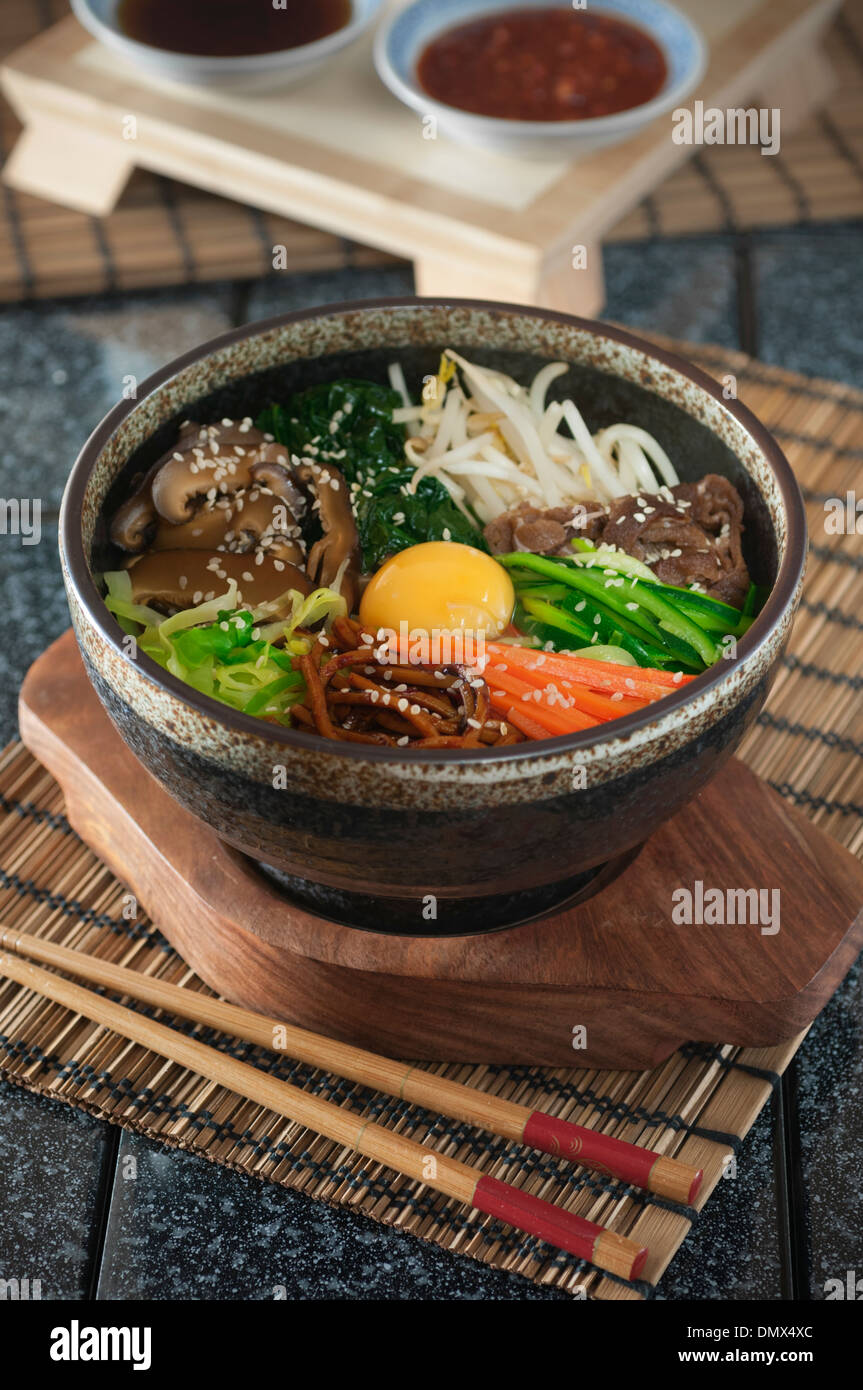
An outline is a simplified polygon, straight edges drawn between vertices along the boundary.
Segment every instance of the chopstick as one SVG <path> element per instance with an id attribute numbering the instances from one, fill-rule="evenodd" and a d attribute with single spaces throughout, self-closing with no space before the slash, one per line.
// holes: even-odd
<path id="1" fill-rule="evenodd" d="M 0 929 L 0 947 L 6 947 L 198 1022 L 272 1050 L 283 1051 L 297 1059 L 398 1098 L 470 1123 L 507 1139 L 577 1163 L 684 1205 L 693 1202 L 703 1178 L 703 1171 L 681 1161 L 455 1082 L 376 1054 L 163 981 L 26 934 Z"/>
<path id="2" fill-rule="evenodd" d="M 490 1176 L 478 1173 L 469 1165 L 431 1149 L 298 1088 L 14 955 L 0 954 L 0 972 L 20 984 L 230 1090 L 451 1198 L 499 1219 L 624 1279 L 636 1279 L 643 1269 L 649 1250 L 636 1242 Z M 75 957 L 75 969 L 81 974 L 85 963 L 105 969 L 105 964 L 55 946 L 50 949 Z M 127 973 L 143 984 L 145 978 L 124 970 L 121 988 L 142 998 L 126 984 Z"/>

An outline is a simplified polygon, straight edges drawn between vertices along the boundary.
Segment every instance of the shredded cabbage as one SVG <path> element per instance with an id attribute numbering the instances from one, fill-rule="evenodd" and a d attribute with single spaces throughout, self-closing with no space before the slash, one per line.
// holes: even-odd
<path id="1" fill-rule="evenodd" d="M 169 672 L 199 691 L 241 711 L 284 725 L 290 725 L 290 708 L 305 695 L 304 679 L 293 668 L 293 658 L 311 650 L 311 641 L 302 631 L 323 622 L 327 627 L 347 610 L 343 596 L 325 587 L 305 596 L 294 589 L 252 610 L 236 608 L 236 583 L 232 580 L 226 593 L 168 618 L 146 606 L 133 603 L 131 580 L 128 571 L 113 571 L 103 575 L 108 592 L 105 603 L 127 633 L 135 636 L 138 648 Z"/>

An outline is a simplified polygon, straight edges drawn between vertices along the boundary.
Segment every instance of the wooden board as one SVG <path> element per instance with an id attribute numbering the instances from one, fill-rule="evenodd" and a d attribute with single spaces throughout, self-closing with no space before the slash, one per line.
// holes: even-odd
<path id="1" fill-rule="evenodd" d="M 71 825 L 121 879 L 188 963 L 213 988 L 238 1003 L 392 1055 L 421 1058 L 640 1068 L 656 1065 L 687 1040 L 721 1038 L 738 1045 L 763 1046 L 789 1039 L 810 1023 L 842 979 L 863 944 L 863 865 L 781 799 L 738 762 L 732 762 L 694 803 L 658 831 L 626 871 L 589 901 L 549 919 L 497 934 L 443 939 L 396 937 L 338 926 L 297 908 L 244 859 L 177 805 L 137 762 L 113 729 L 91 689 L 70 631 L 33 664 L 21 692 L 21 737 L 64 789 Z M 779 932 L 765 934 L 758 925 L 675 925 L 672 921 L 673 892 L 699 880 L 707 887 L 779 890 Z"/>
<path id="2" fill-rule="evenodd" d="M 670 116 L 661 117 L 635 139 L 570 163 L 544 164 L 463 150 L 442 140 L 422 141 L 419 119 L 387 93 L 371 70 L 370 39 L 343 54 L 320 79 L 272 98 L 213 95 L 146 79 L 95 43 L 69 18 L 11 55 L 0 72 L 3 89 L 26 127 L 3 171 L 9 186 L 97 215 L 112 210 L 133 168 L 144 167 L 413 260 L 419 293 L 481 296 L 594 313 L 603 303 L 601 241 L 604 233 L 694 151 L 672 142 Z M 749 102 L 781 107 L 784 135 L 824 98 L 832 78 L 819 48 L 822 31 L 839 4 L 831 0 L 682 0 L 711 42 L 711 65 L 696 95 L 708 105 L 726 106 Z M 135 139 L 123 139 L 129 116 L 135 119 Z M 586 249 L 574 269 L 573 248 Z"/>
<path id="3" fill-rule="evenodd" d="M 237 202 L 139 167 L 133 174 L 117 206 L 101 219 L 7 187 L 0 204 L 0 302 L 204 282 L 225 277 L 240 279 L 402 264 L 396 257 L 343 236 Z M 863 216 L 863 181 L 859 173 L 863 141 L 863 0 L 846 0 L 825 38 L 825 52 L 837 78 L 827 102 L 789 135 L 784 123 L 781 155 L 764 159 L 756 146 L 707 146 L 662 182 L 603 234 L 603 243 L 806 224 Z M 3 0 L 0 61 L 68 12 L 67 0 Z M 0 154 L 5 159 L 20 134 L 20 123 L 0 96 Z M 285 246 L 284 269 L 273 271 L 273 246 Z"/>

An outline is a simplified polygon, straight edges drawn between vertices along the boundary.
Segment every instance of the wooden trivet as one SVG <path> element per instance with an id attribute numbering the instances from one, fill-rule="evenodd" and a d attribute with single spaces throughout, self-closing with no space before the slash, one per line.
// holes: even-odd
<path id="1" fill-rule="evenodd" d="M 627 869 L 588 900 L 553 916 L 499 933 L 448 938 L 408 937 L 358 930 L 324 920 L 297 906 L 245 859 L 174 802 L 137 761 L 113 729 L 92 689 L 69 631 L 31 667 L 20 697 L 22 739 L 63 787 L 71 825 L 125 883 L 178 951 L 209 985 L 237 1003 L 394 1056 L 556 1065 L 572 1064 L 639 1068 L 655 1065 L 688 1040 L 719 1037 L 745 1047 L 780 1043 L 806 1028 L 836 988 L 863 945 L 863 865 L 735 760 L 691 804 L 659 829 Z M 698 907 L 699 891 L 766 890 L 758 921 L 728 922 L 676 923 L 671 918 L 679 889 L 692 893 L 694 917 L 710 916 Z"/>

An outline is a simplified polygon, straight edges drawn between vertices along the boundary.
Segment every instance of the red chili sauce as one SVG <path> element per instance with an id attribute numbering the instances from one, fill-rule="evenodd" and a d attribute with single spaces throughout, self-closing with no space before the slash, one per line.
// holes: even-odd
<path id="1" fill-rule="evenodd" d="M 558 8 L 506 10 L 448 29 L 425 48 L 416 67 L 419 82 L 429 96 L 448 105 L 480 115 L 515 120 L 566 121 L 599 117 L 641 105 L 655 96 L 663 86 L 667 71 L 664 55 L 655 41 L 639 28 L 619 19 Z"/>

